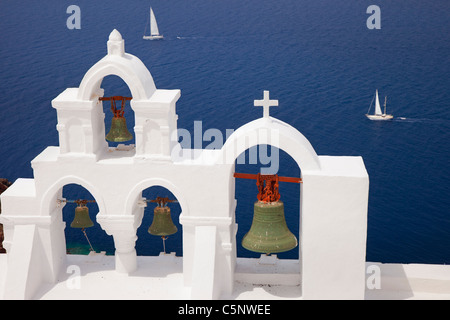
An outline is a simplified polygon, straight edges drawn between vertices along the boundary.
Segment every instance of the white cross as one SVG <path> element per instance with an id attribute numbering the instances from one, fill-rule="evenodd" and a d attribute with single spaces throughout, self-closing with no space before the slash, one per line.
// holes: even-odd
<path id="1" fill-rule="evenodd" d="M 269 116 L 269 108 L 272 106 L 278 106 L 278 100 L 270 100 L 269 97 L 269 91 L 264 90 L 264 95 L 263 100 L 254 100 L 254 106 L 262 106 L 263 108 L 263 116 L 264 118 L 268 118 Z"/>

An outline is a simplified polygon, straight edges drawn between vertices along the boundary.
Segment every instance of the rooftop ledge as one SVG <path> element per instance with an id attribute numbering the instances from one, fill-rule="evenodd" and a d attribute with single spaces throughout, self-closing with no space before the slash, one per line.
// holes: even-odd
<path id="1" fill-rule="evenodd" d="M 155 162 L 170 162 L 174 164 L 187 165 L 211 165 L 216 164 L 220 155 L 219 150 L 207 149 L 181 149 L 171 158 L 160 156 L 136 156 L 136 150 L 134 145 L 120 145 L 117 147 L 110 147 L 98 156 L 98 160 L 93 156 L 81 153 L 73 153 L 61 155 L 59 146 L 50 146 L 45 149 L 31 161 L 33 167 L 42 163 L 56 162 L 61 161 L 92 162 L 96 162 L 102 164 L 133 164 L 137 162 L 141 163 L 147 161 L 152 163 Z"/>
<path id="2" fill-rule="evenodd" d="M 102 164 L 130 164 L 146 162 L 147 161 L 151 163 L 158 162 L 166 163 L 170 162 L 177 165 L 206 165 L 225 164 L 225 159 L 220 159 L 222 155 L 221 150 L 211 149 L 179 149 L 173 152 L 172 158 L 155 156 L 136 156 L 136 150 L 134 144 L 128 145 L 120 145 L 117 147 L 110 147 L 102 153 L 96 158 L 91 155 L 74 153 L 61 155 L 57 146 L 51 146 L 46 148 L 36 157 L 31 162 L 33 167 L 41 163 L 56 162 L 58 161 L 95 162 Z M 320 170 L 302 170 L 302 174 L 315 175 L 332 175 L 337 177 L 342 176 L 362 178 L 367 178 L 368 174 L 364 165 L 363 159 L 358 156 L 318 156 L 320 164 Z"/>
<path id="3" fill-rule="evenodd" d="M 149 101 L 155 103 L 166 103 L 171 102 L 178 99 L 181 95 L 181 91 L 178 89 L 156 89 L 156 90 L 149 99 L 143 101 Z M 67 88 L 57 96 L 57 97 L 53 99 L 54 106 L 58 108 L 63 108 L 65 105 L 60 104 L 66 102 L 79 102 L 80 100 L 78 97 L 79 88 Z M 94 99 L 99 97 L 103 94 L 103 90 L 99 90 L 92 98 Z M 73 107 L 70 104 L 69 108 Z M 89 99 L 85 101 L 90 101 Z"/>

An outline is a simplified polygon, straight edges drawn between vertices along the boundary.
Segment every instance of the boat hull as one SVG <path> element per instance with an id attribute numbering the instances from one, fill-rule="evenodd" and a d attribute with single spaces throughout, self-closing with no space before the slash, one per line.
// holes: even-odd
<path id="1" fill-rule="evenodd" d="M 148 40 L 158 40 L 163 39 L 163 35 L 159 35 L 157 36 L 143 36 L 143 39 Z"/>
<path id="2" fill-rule="evenodd" d="M 371 120 L 391 120 L 393 119 L 393 115 L 386 114 L 380 115 L 372 115 L 366 114 L 366 117 Z"/>

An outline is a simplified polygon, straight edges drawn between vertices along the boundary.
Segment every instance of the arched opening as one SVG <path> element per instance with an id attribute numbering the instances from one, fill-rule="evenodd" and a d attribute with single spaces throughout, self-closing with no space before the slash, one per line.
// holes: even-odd
<path id="1" fill-rule="evenodd" d="M 179 222 L 179 217 L 181 213 L 181 206 L 176 197 L 173 193 L 164 187 L 157 185 L 146 188 L 142 192 L 142 198 L 146 200 L 146 206 L 144 209 L 144 213 L 141 224 L 137 231 L 138 240 L 136 242 L 136 251 L 138 256 L 158 256 L 161 252 L 165 252 L 167 254 L 175 253 L 175 256 L 181 257 L 183 253 L 182 249 L 182 227 Z M 154 227 L 160 227 L 161 223 L 157 225 L 160 221 L 154 221 L 155 218 L 155 209 L 158 205 L 158 203 L 149 201 L 156 201 L 157 197 L 166 198 L 173 202 L 169 202 L 165 205 L 170 209 L 170 216 L 171 220 L 177 229 L 175 233 L 165 236 L 166 239 L 163 241 L 162 236 L 149 233 L 149 229 L 153 222 L 155 223 Z M 163 226 L 165 231 L 169 221 L 166 216 L 163 220 Z"/>
<path id="2" fill-rule="evenodd" d="M 134 130 L 135 122 L 135 116 L 129 101 L 124 101 L 124 113 L 123 115 L 126 121 L 126 127 L 128 131 L 132 135 L 132 139 L 125 141 L 120 141 L 116 142 L 106 139 L 106 137 L 112 128 L 111 127 L 113 120 L 113 113 L 111 110 L 111 101 L 103 101 L 103 111 L 105 115 L 104 123 L 105 125 L 105 139 L 110 147 L 116 148 L 119 144 L 130 145 L 135 144 L 136 139 Z M 132 98 L 132 94 L 130 89 L 124 80 L 118 76 L 114 75 L 107 75 L 101 81 L 101 86 L 104 91 L 103 97 L 111 97 L 115 96 L 130 97 Z M 119 100 L 115 102 L 115 108 L 120 109 L 123 101 Z"/>
<path id="3" fill-rule="evenodd" d="M 167 242 L 167 252 L 176 252 L 177 257 L 182 255 L 182 228 L 179 222 L 179 218 L 181 214 L 189 214 L 188 204 L 181 191 L 171 182 L 165 179 L 159 178 L 149 178 L 137 183 L 133 189 L 129 193 L 125 205 L 125 215 L 142 215 L 140 223 L 137 232 L 136 250 L 138 255 L 158 255 L 162 250 L 162 241 L 161 237 L 149 234 L 148 230 L 153 221 L 154 211 L 156 203 L 149 201 L 154 200 L 158 197 L 165 197 L 178 202 L 169 203 L 172 221 L 178 229 L 176 233 L 170 236 L 170 241 Z"/>
<path id="4" fill-rule="evenodd" d="M 295 161 L 289 154 L 278 148 L 268 145 L 258 145 L 248 149 L 239 155 L 235 162 L 235 172 L 241 173 L 258 174 L 276 174 L 280 176 L 301 178 L 300 169 Z M 259 258 L 261 253 L 253 252 L 242 247 L 241 243 L 244 236 L 251 228 L 254 212 L 254 204 L 257 199 L 258 189 L 256 185 L 256 180 L 241 179 L 235 178 L 235 196 L 236 202 L 235 219 L 238 226 L 238 230 L 236 235 L 237 257 L 250 258 Z M 279 259 L 291 259 L 298 260 L 300 255 L 299 251 L 300 247 L 300 184 L 296 183 L 280 182 L 279 191 L 281 195 L 281 200 L 284 204 L 284 212 L 287 226 L 297 239 L 299 245 L 294 249 L 276 254 Z"/>
<path id="5" fill-rule="evenodd" d="M 104 251 L 108 255 L 114 255 L 115 248 L 112 237 L 107 235 L 96 220 L 96 216 L 99 212 L 99 206 L 90 192 L 81 185 L 71 183 L 63 186 L 61 192 L 61 196 L 59 200 L 65 199 L 65 204 L 62 210 L 62 218 L 66 225 L 64 232 L 66 241 L 66 250 L 67 254 L 72 254 L 87 255 L 93 250 L 96 252 L 100 252 Z M 83 230 L 77 227 L 70 227 L 75 218 L 75 209 L 79 204 L 72 202 L 75 200 L 88 200 L 89 202 L 85 204 L 88 209 L 89 217 L 93 223 L 93 227 L 88 227 Z"/>
<path id="6" fill-rule="evenodd" d="M 130 54 L 126 54 L 122 56 L 115 54 L 114 59 L 104 58 L 99 61 L 89 69 L 81 81 L 77 97 L 81 100 L 90 100 L 100 88 L 103 78 L 110 75 L 116 75 L 125 81 L 130 89 L 133 95 L 137 100 L 144 99 L 148 99 L 155 92 L 156 88 L 152 77 L 149 71 L 140 59 Z"/>

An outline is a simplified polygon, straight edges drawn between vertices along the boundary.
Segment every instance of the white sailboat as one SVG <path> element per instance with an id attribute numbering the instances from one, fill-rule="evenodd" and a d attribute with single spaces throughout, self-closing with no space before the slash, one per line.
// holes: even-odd
<path id="1" fill-rule="evenodd" d="M 384 112 L 381 111 L 381 109 L 378 94 L 378 90 L 376 90 L 375 99 L 375 109 L 374 114 L 369 114 L 372 103 L 370 106 L 367 114 L 365 116 L 371 120 L 389 120 L 393 119 L 393 115 L 389 114 L 386 114 L 386 107 L 387 97 L 385 97 L 384 108 Z"/>
<path id="2" fill-rule="evenodd" d="M 163 39 L 163 35 L 160 35 L 156 19 L 153 11 L 151 7 L 150 8 L 150 36 L 146 36 L 144 30 L 144 34 L 143 39 L 148 40 L 152 40 Z"/>

